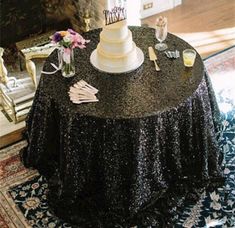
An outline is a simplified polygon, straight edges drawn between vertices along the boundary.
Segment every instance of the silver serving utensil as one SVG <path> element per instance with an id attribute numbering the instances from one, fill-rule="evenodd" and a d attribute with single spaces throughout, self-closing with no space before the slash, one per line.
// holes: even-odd
<path id="1" fill-rule="evenodd" d="M 180 54 L 178 50 L 176 50 L 176 54 L 177 58 L 180 57 Z"/>
<path id="2" fill-rule="evenodd" d="M 156 62 L 157 58 L 157 56 L 154 51 L 153 47 L 148 47 L 149 55 L 150 60 L 153 61 L 154 61 L 156 71 L 160 71 L 160 68 Z"/>
<path id="3" fill-rule="evenodd" d="M 168 58 L 176 58 L 180 57 L 179 51 L 177 50 L 173 51 L 165 51 L 165 55 L 166 54 Z"/>

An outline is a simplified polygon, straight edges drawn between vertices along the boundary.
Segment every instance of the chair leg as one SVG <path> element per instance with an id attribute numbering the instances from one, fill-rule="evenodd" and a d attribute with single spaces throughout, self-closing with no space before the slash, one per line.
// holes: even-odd
<path id="1" fill-rule="evenodd" d="M 26 67 L 27 71 L 29 74 L 32 80 L 35 87 L 35 88 L 37 87 L 36 74 L 36 68 L 35 63 L 31 60 L 26 60 Z"/>
<path id="2" fill-rule="evenodd" d="M 8 78 L 7 76 L 8 72 L 4 64 L 4 61 L 2 57 L 3 55 L 4 49 L 0 47 L 0 78 L 2 83 L 5 84 L 8 82 Z"/>

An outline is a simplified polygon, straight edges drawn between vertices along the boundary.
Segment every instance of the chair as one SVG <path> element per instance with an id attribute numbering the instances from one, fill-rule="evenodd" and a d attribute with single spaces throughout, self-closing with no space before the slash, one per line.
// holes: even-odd
<path id="1" fill-rule="evenodd" d="M 30 77 L 17 78 L 15 77 L 8 77 L 8 72 L 4 64 L 4 61 L 2 57 L 4 49 L 0 47 L 0 77 L 1 81 L 0 86 L 0 92 L 1 102 L 3 109 L 9 118 L 15 123 L 17 123 L 25 119 L 32 104 L 40 73 L 37 76 L 35 63 L 31 59 L 38 58 L 45 58 L 50 55 L 50 54 L 56 47 L 52 44 L 48 44 L 38 47 L 33 47 L 20 50 L 23 58 L 24 56 L 27 73 Z"/>

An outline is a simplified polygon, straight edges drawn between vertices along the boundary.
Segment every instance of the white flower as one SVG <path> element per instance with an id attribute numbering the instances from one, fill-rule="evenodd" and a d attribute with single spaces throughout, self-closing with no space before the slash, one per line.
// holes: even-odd
<path id="1" fill-rule="evenodd" d="M 19 194 L 21 197 L 24 197 L 28 194 L 24 191 L 20 191 Z"/>
<path id="2" fill-rule="evenodd" d="M 231 206 L 232 207 L 234 203 L 232 200 L 228 200 L 227 202 L 228 206 Z"/>
<path id="3" fill-rule="evenodd" d="M 42 199 L 45 200 L 47 199 L 47 196 L 46 195 L 42 195 Z"/>
<path id="4" fill-rule="evenodd" d="M 63 37 L 64 42 L 68 43 L 71 42 L 71 38 L 70 35 L 67 35 Z"/>
<path id="5" fill-rule="evenodd" d="M 223 120 L 222 123 L 222 125 L 226 127 L 227 125 L 228 127 L 229 123 L 227 120 Z"/>
<path id="6" fill-rule="evenodd" d="M 30 189 L 30 185 L 25 185 L 27 186 L 22 187 L 22 190 L 26 190 Z"/>
<path id="7" fill-rule="evenodd" d="M 230 172 L 231 171 L 227 168 L 224 169 L 224 174 L 229 174 Z"/>
<path id="8" fill-rule="evenodd" d="M 215 191 L 211 193 L 210 192 L 210 197 L 212 201 L 218 201 L 219 199 L 219 195 L 216 194 Z"/>
<path id="9" fill-rule="evenodd" d="M 48 186 L 49 185 L 45 183 L 43 184 L 42 185 L 43 188 L 47 188 Z"/>
<path id="10" fill-rule="evenodd" d="M 52 222 L 48 224 L 48 226 L 49 228 L 53 228 L 57 225 L 56 224 Z"/>
<path id="11" fill-rule="evenodd" d="M 47 224 L 48 222 L 48 218 L 43 218 L 42 221 L 43 224 Z"/>
<path id="12" fill-rule="evenodd" d="M 43 216 L 43 212 L 39 211 L 37 212 L 35 213 L 37 214 L 35 214 L 37 218 L 42 218 Z"/>
<path id="13" fill-rule="evenodd" d="M 235 144 L 235 138 L 233 138 L 232 142 Z M 234 118 L 235 120 L 235 117 Z"/>
<path id="14" fill-rule="evenodd" d="M 208 228 L 211 227 L 215 227 L 219 225 L 223 225 L 224 224 L 224 220 L 222 218 L 221 220 L 215 219 L 211 219 L 210 216 L 205 219 L 206 226 L 204 227 Z"/>
<path id="15" fill-rule="evenodd" d="M 213 201 L 210 205 L 210 207 L 214 209 L 215 210 L 220 210 L 222 208 L 221 204 L 215 201 Z"/>

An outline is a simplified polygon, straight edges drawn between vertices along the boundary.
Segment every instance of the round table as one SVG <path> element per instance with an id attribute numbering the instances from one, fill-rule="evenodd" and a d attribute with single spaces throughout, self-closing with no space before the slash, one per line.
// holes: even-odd
<path id="1" fill-rule="evenodd" d="M 129 27 L 133 34 L 133 39 L 137 46 L 142 49 L 145 59 L 143 65 L 133 72 L 120 74 L 111 74 L 100 72 L 92 67 L 89 60 L 90 54 L 96 47 L 99 40 L 100 29 L 84 34 L 85 38 L 91 40 L 86 49 L 75 49 L 76 75 L 72 78 L 63 78 L 60 72 L 50 75 L 42 74 L 31 111 L 27 119 L 27 133 L 28 145 L 22 153 L 22 159 L 25 166 L 35 168 L 46 177 L 49 185 L 49 203 L 58 216 L 80 227 L 128 227 L 136 225 L 140 227 L 166 227 L 172 225 L 176 216 L 175 211 L 183 205 L 184 200 L 195 200 L 194 196 L 214 180 L 221 177 L 220 162 L 220 154 L 216 138 L 218 130 L 219 114 L 210 82 L 204 68 L 202 60 L 198 54 L 193 68 L 184 68 L 182 57 L 175 59 L 168 59 L 164 52 L 157 52 L 158 61 L 161 71 L 156 73 L 153 62 L 148 59 L 148 47 L 155 45 L 156 41 L 153 29 L 141 27 Z M 76 105 L 71 102 L 68 95 L 69 87 L 81 79 L 99 89 L 97 96 L 100 102 Z M 184 49 L 192 47 L 184 41 L 169 33 L 166 40 L 169 50 L 179 50 L 181 54 Z M 52 62 L 57 64 L 57 53 L 55 50 L 44 64 L 44 71 L 53 71 Z"/>

